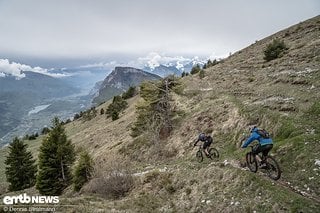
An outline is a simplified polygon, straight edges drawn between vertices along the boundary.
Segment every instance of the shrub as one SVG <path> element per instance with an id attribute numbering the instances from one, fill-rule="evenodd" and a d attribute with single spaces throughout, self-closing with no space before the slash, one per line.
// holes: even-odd
<path id="1" fill-rule="evenodd" d="M 282 56 L 288 48 L 283 41 L 276 39 L 271 42 L 273 43 L 268 44 L 264 52 L 264 58 L 266 61 L 270 61 L 275 59 L 278 58 L 282 57 Z"/>
<path id="2" fill-rule="evenodd" d="M 193 75 L 201 71 L 200 65 L 198 63 L 196 66 L 192 67 L 192 69 L 190 73 L 191 74 Z"/>
<path id="3" fill-rule="evenodd" d="M 81 117 L 83 117 L 84 121 L 88 121 L 94 118 L 95 116 L 96 118 L 97 113 L 97 109 L 95 107 L 91 107 L 91 108 L 82 113 Z"/>
<path id="4" fill-rule="evenodd" d="M 74 188 L 75 191 L 79 191 L 86 182 L 91 178 L 93 170 L 93 161 L 91 157 L 87 152 L 83 152 L 82 154 L 81 152 L 80 158 L 75 169 L 73 180 Z"/>
<path id="5" fill-rule="evenodd" d="M 136 87 L 134 86 L 130 86 L 128 90 L 122 94 L 122 98 L 124 99 L 128 99 L 135 96 L 136 94 Z"/>
<path id="6" fill-rule="evenodd" d="M 80 116 L 77 112 L 74 116 L 74 120 L 76 120 L 80 118 Z"/>
<path id="7" fill-rule="evenodd" d="M 199 75 L 200 79 L 204 78 L 205 77 L 205 73 L 203 69 L 201 69 L 201 72 L 200 70 Z"/>
<path id="8" fill-rule="evenodd" d="M 212 62 L 210 59 L 207 61 L 208 62 L 203 65 L 203 69 L 206 69 L 210 67 L 214 66 L 219 63 L 215 58 Z"/>
<path id="9" fill-rule="evenodd" d="M 133 188 L 134 184 L 134 180 L 132 175 L 129 170 L 130 166 L 129 166 L 128 162 L 123 162 L 123 159 L 112 159 L 109 164 L 107 163 L 104 168 L 96 168 L 95 171 L 94 178 L 84 187 L 84 191 L 92 193 L 98 194 L 108 199 L 116 199 L 120 198 L 124 196 Z"/>
<path id="10" fill-rule="evenodd" d="M 103 108 L 101 108 L 100 113 L 100 115 L 103 115 L 105 113 Z"/>
<path id="11" fill-rule="evenodd" d="M 125 109 L 128 105 L 128 103 L 120 96 L 114 96 L 113 101 L 108 107 L 106 111 L 107 117 L 111 117 L 113 121 L 118 119 L 119 117 L 119 113 Z"/>

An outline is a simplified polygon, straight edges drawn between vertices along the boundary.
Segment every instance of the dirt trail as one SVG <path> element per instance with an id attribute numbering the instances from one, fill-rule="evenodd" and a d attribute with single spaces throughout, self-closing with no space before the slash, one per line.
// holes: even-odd
<path id="1" fill-rule="evenodd" d="M 278 186 L 286 188 L 297 194 L 298 194 L 304 197 L 312 200 L 318 202 L 316 203 L 320 203 L 320 197 L 311 194 L 305 191 L 298 189 L 299 188 L 295 186 L 290 183 L 285 181 L 280 178 L 279 180 L 275 181 L 266 176 L 266 174 L 258 170 L 256 174 L 268 181 L 270 181 L 274 184 L 278 185 Z M 250 172 L 248 168 L 246 167 L 241 167 L 240 165 L 240 161 L 233 160 L 227 161 L 229 160 L 225 160 L 224 163 L 227 165 L 229 165 L 237 169 L 245 170 L 249 172 Z"/>
<path id="2" fill-rule="evenodd" d="M 275 181 L 271 179 L 264 173 L 260 171 L 259 171 L 255 174 L 266 180 L 272 182 L 272 185 L 275 185 L 288 189 L 293 192 L 303 197 L 314 201 L 320 204 L 320 197 L 311 194 L 305 191 L 299 189 L 295 186 L 290 183 L 285 181 L 280 178 L 279 180 Z M 161 165 L 154 167 L 148 167 L 145 171 L 137 172 L 132 175 L 137 176 L 142 176 L 146 174 L 154 171 L 163 172 L 172 172 L 176 169 L 177 169 L 176 165 L 170 165 L 166 164 L 161 166 Z M 222 164 L 226 166 L 230 166 L 236 169 L 244 170 L 250 172 L 250 170 L 246 167 L 241 167 L 240 165 L 240 161 L 235 160 L 225 159 L 223 162 L 219 161 L 212 162 L 206 166 L 218 166 Z"/>

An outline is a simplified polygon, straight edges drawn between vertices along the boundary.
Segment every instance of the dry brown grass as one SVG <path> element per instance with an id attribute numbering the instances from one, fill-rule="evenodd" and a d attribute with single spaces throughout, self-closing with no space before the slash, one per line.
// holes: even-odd
<path id="1" fill-rule="evenodd" d="M 89 183 L 85 185 L 81 191 L 81 193 L 97 194 L 105 198 L 110 199 L 117 199 L 126 195 L 134 186 L 134 179 L 131 172 L 130 167 L 130 163 L 127 161 L 123 161 L 121 158 L 113 156 L 107 163 L 99 167 L 95 166 L 95 171 L 93 177 L 89 182 Z"/>

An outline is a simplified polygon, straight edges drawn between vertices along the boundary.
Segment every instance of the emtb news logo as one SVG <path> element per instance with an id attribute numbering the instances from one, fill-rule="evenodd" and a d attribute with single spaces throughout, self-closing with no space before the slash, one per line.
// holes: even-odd
<path id="1" fill-rule="evenodd" d="M 7 205 L 18 204 L 18 203 L 23 204 L 55 204 L 59 203 L 59 196 L 30 196 L 25 193 L 17 196 L 5 196 L 3 199 L 3 203 Z"/>

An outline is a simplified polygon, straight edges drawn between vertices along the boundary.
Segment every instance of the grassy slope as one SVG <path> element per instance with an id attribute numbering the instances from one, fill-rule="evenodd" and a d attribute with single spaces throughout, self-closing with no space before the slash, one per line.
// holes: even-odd
<path id="1" fill-rule="evenodd" d="M 201 80 L 197 75 L 184 78 L 183 81 L 185 89 L 183 94 L 174 96 L 176 104 L 183 115 L 176 124 L 173 134 L 161 147 L 165 150 L 177 150 L 177 156 L 166 161 L 133 162 L 133 171 L 138 172 L 144 167 L 155 169 L 137 180 L 137 186 L 126 198 L 114 201 L 99 200 L 90 208 L 114 209 L 130 212 L 154 212 L 158 211 L 181 212 L 189 211 L 194 212 L 231 211 L 276 211 L 281 212 L 292 211 L 314 212 L 320 207 L 319 203 L 299 195 L 285 187 L 266 178 L 263 174 L 259 176 L 229 165 L 225 167 L 223 163 L 219 164 L 198 164 L 193 160 L 195 151 L 190 149 L 189 144 L 199 131 L 213 129 L 218 148 L 222 155 L 221 163 L 225 160 L 236 165 L 243 160 L 245 152 L 239 149 L 239 138 L 247 123 L 254 120 L 273 133 L 276 142 L 273 154 L 278 159 L 283 170 L 282 183 L 288 182 L 297 189 L 319 197 L 319 168 L 314 164 L 319 151 L 318 111 L 309 108 L 319 100 L 320 89 L 319 68 L 319 31 L 317 27 L 319 18 L 296 26 L 260 41 L 233 55 L 220 64 L 206 70 L 206 77 Z M 112 124 L 106 121 L 104 127 L 102 121 L 92 121 L 99 123 L 99 127 L 89 127 L 92 131 L 87 140 L 74 135 L 74 140 L 86 141 L 89 151 L 94 147 L 99 146 L 94 153 L 97 159 L 108 159 L 108 154 L 117 150 L 125 145 L 125 149 L 135 149 L 139 153 L 148 153 L 149 146 L 138 144 L 131 139 L 127 132 L 134 116 L 130 108 L 119 121 Z M 263 59 L 263 49 L 275 36 L 284 40 L 290 48 L 287 54 L 281 58 L 267 63 Z M 167 167 L 166 173 L 158 171 Z M 315 132 L 310 134 L 310 130 L 315 129 Z"/>
<path id="2" fill-rule="evenodd" d="M 83 194 L 74 196 L 66 193 L 62 198 L 62 204 L 77 204 L 64 211 L 91 212 L 102 210 L 108 212 L 112 209 L 125 212 L 210 212 L 214 211 L 233 212 L 237 211 L 246 212 L 300 212 L 314 212 L 320 208 L 320 203 L 304 197 L 266 178 L 264 174 L 253 174 L 238 167 L 238 163 L 243 161 L 245 151 L 239 149 L 239 139 L 247 122 L 257 120 L 261 126 L 271 131 L 276 141 L 273 153 L 283 169 L 282 182 L 288 182 L 298 189 L 319 197 L 319 168 L 314 164 L 319 152 L 319 111 L 316 102 L 320 100 L 319 51 L 319 16 L 315 19 L 298 25 L 256 43 L 236 53 L 221 63 L 206 70 L 206 77 L 202 80 L 196 75 L 183 78 L 184 90 L 183 95 L 174 95 L 175 102 L 182 115 L 177 122 L 172 136 L 160 145 L 165 151 L 177 150 L 177 156 L 159 161 L 150 160 L 139 162 L 131 158 L 131 168 L 133 172 L 150 171 L 143 175 L 138 175 L 135 182 L 136 186 L 125 198 L 113 201 L 104 199 L 94 195 Z M 94 119 L 84 122 L 80 120 L 68 124 L 66 129 L 69 136 L 79 149 L 86 149 L 90 151 L 99 167 L 107 161 L 114 160 L 113 155 L 121 156 L 119 150 L 135 151 L 144 155 L 150 149 L 143 144 L 133 144 L 133 140 L 130 136 L 130 128 L 135 118 L 135 105 L 139 100 L 139 96 L 129 100 L 129 107 L 121 116 L 119 120 L 112 122 L 103 115 L 99 115 Z M 222 157 L 218 163 L 209 164 L 207 161 L 201 164 L 194 161 L 195 150 L 191 149 L 189 145 L 199 131 L 213 128 L 216 145 Z M 285 57 L 266 63 L 263 59 L 263 48 L 275 37 L 280 37 L 291 47 Z M 106 108 L 108 103 L 99 106 Z"/>

